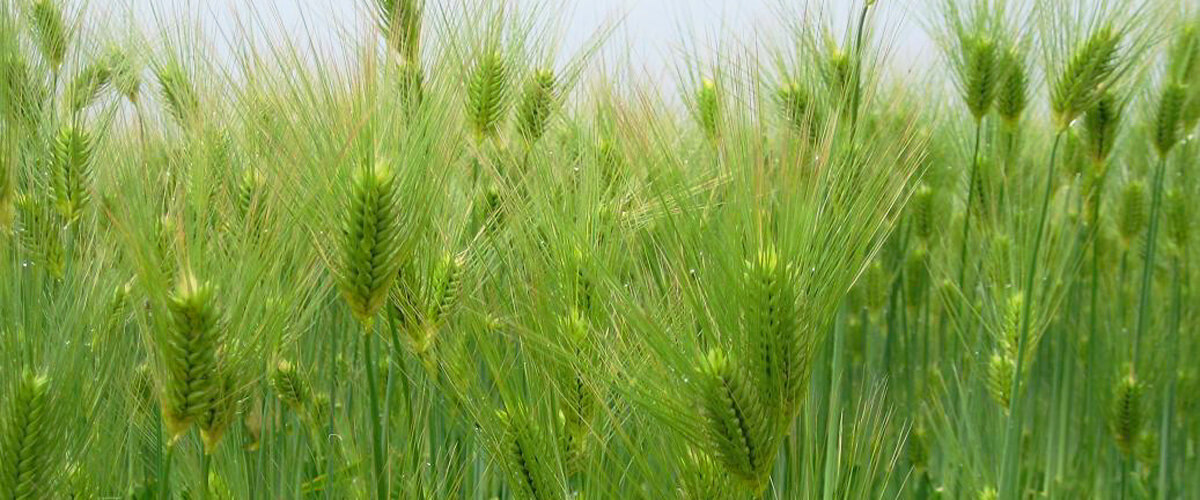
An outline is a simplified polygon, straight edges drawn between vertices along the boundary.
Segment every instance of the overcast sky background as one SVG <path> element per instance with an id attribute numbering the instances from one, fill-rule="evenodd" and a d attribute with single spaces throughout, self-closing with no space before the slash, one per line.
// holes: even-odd
<path id="1" fill-rule="evenodd" d="M 619 20 L 618 27 L 607 43 L 604 53 L 655 80 L 670 79 L 683 44 L 709 48 L 718 36 L 749 42 L 781 36 L 784 19 L 807 8 L 821 8 L 838 29 L 843 28 L 856 0 L 508 0 L 519 6 L 554 4 L 562 17 L 561 54 L 573 54 L 604 24 Z M 364 0 L 75 0 L 87 3 L 89 16 L 136 23 L 150 40 L 164 33 L 171 34 L 179 20 L 200 20 L 219 51 L 227 51 L 229 34 L 243 32 L 248 25 L 258 35 L 277 39 L 285 35 L 301 45 L 315 44 L 330 50 L 346 46 L 341 40 L 361 38 L 362 30 L 368 29 Z M 876 23 L 885 28 L 885 37 L 890 50 L 889 64 L 892 69 L 908 73 L 938 55 L 921 27 L 921 6 L 930 3 L 926 0 L 880 0 Z M 427 0 L 435 4 L 462 0 Z"/>

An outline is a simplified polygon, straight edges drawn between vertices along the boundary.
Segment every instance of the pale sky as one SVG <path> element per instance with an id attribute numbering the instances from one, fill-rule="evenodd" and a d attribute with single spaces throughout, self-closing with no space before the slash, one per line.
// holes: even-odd
<path id="1" fill-rule="evenodd" d="M 759 37 L 778 37 L 782 32 L 783 13 L 797 14 L 807 6 L 823 8 L 833 18 L 835 28 L 843 28 L 852 0 L 508 0 L 517 5 L 556 5 L 550 10 L 562 14 L 562 53 L 571 54 L 604 24 L 620 18 L 619 28 L 609 40 L 606 50 L 628 54 L 619 59 L 660 77 L 680 52 L 683 43 L 709 48 L 719 35 L 726 40 L 731 33 L 738 40 L 752 41 Z M 164 31 L 171 32 L 172 19 L 201 19 L 210 34 L 220 38 L 242 30 L 238 25 L 250 25 L 275 37 L 284 33 L 303 45 L 311 42 L 331 48 L 341 45 L 339 40 L 357 33 L 364 28 L 364 0 L 72 0 L 86 5 L 91 15 L 104 19 L 134 19 L 151 38 Z M 888 30 L 893 62 L 899 68 L 910 67 L 912 62 L 936 56 L 917 19 L 904 6 L 927 4 L 921 0 L 879 0 L 878 19 Z M 434 5 L 461 0 L 427 0 Z"/>

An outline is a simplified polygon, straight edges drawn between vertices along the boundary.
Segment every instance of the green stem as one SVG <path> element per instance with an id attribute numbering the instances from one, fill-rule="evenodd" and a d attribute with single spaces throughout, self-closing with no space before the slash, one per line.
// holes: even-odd
<path id="1" fill-rule="evenodd" d="M 334 478 L 334 445 L 332 441 L 335 435 L 336 407 L 337 373 L 337 355 L 339 350 L 340 328 L 334 328 L 329 355 L 329 408 L 327 434 L 323 441 L 328 448 L 326 452 L 326 465 L 324 490 L 326 500 L 332 500 L 332 494 Z"/>
<path id="2" fill-rule="evenodd" d="M 862 8 L 857 25 L 855 45 L 854 49 L 855 71 L 851 78 L 853 86 L 851 101 L 851 123 L 850 146 L 853 150 L 856 136 L 861 95 L 862 50 L 866 19 L 873 1 L 867 1 Z M 844 95 L 840 98 L 844 100 Z"/>
<path id="3" fill-rule="evenodd" d="M 205 500 L 208 498 L 209 486 L 209 479 L 210 457 L 208 453 L 204 450 L 202 445 L 200 461 L 201 462 L 200 477 L 200 483 L 199 500 Z"/>
<path id="4" fill-rule="evenodd" d="M 1161 414 L 1160 427 L 1160 464 L 1158 482 L 1158 496 L 1160 500 L 1170 499 L 1171 446 L 1172 440 L 1172 418 L 1174 414 L 1176 393 L 1178 353 L 1181 346 L 1179 337 L 1182 319 L 1182 282 L 1183 270 L 1180 262 L 1181 258 L 1176 257 L 1174 263 L 1173 292 L 1171 326 L 1169 331 L 1170 337 L 1168 344 L 1168 377 L 1166 393 Z"/>
<path id="5" fill-rule="evenodd" d="M 970 234 L 972 209 L 975 203 L 976 184 L 978 165 L 978 154 L 981 140 L 982 126 L 982 120 L 977 120 L 974 143 L 972 151 L 967 203 L 965 210 L 962 239 L 960 245 L 960 270 L 958 280 L 960 288 L 966 294 L 966 282 L 967 256 Z"/>
<path id="6" fill-rule="evenodd" d="M 370 422 L 372 441 L 373 469 L 373 477 L 375 484 L 377 500 L 383 500 L 387 498 L 387 487 L 384 474 L 384 445 L 382 431 L 381 413 L 379 407 L 379 397 L 376 377 L 378 368 L 374 351 L 375 337 L 372 331 L 370 321 L 364 325 L 364 332 L 366 336 L 364 340 L 364 361 L 366 365 L 366 375 L 368 387 L 368 396 L 370 408 Z"/>
<path id="7" fill-rule="evenodd" d="M 1026 295 L 1021 313 L 1020 330 L 1017 353 L 1011 389 L 1011 410 L 1005 436 L 1005 444 L 1002 457 L 1001 482 L 1000 492 L 1003 498 L 1021 498 L 1017 490 L 1019 481 L 1018 464 L 1019 437 L 1022 431 L 1023 420 L 1020 387 L 1022 371 L 1027 343 L 1031 326 L 1031 313 L 1033 305 L 1036 301 L 1034 286 L 1050 200 L 1052 196 L 1057 155 L 1063 133 L 1056 134 L 1052 148 L 1045 181 L 1046 185 L 1040 209 L 1023 290 Z"/>
<path id="8" fill-rule="evenodd" d="M 170 491 L 170 476 L 174 453 L 174 445 L 169 443 L 166 446 L 165 460 L 160 470 L 159 487 L 160 498 L 163 500 L 168 500 L 171 498 Z"/>
<path id="9" fill-rule="evenodd" d="M 1134 332 L 1132 356 L 1133 371 L 1136 375 L 1139 363 L 1140 345 L 1141 338 L 1146 330 L 1149 318 L 1150 298 L 1152 291 L 1157 242 L 1157 235 L 1162 194 L 1166 165 L 1166 157 L 1162 156 L 1158 162 L 1154 176 L 1149 224 L 1146 236 L 1146 245 L 1138 308 L 1138 314 Z"/>
<path id="10" fill-rule="evenodd" d="M 824 500 L 832 500 L 837 489 L 836 472 L 837 471 L 840 428 L 841 403 L 840 398 L 841 393 L 844 349 L 844 337 L 843 314 L 839 314 L 834 321 L 834 338 L 832 362 L 830 373 L 829 408 L 827 421 L 825 457 L 825 468 L 823 486 Z"/>

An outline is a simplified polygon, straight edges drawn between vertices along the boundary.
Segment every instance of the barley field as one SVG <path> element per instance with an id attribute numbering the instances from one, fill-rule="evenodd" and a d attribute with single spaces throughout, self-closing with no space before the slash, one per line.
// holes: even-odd
<path id="1" fill-rule="evenodd" d="M 214 57 L 212 31 L 179 29 L 141 37 L 121 11 L 99 2 L 0 0 L 0 499 L 1163 499 L 1200 499 L 1200 250 L 1196 235 L 1200 193 L 1200 3 L 1188 0 L 855 0 L 845 21 L 804 0 L 781 1 L 778 26 L 677 47 L 670 85 L 641 77 L 633 60 L 609 57 L 619 19 L 600 28 L 574 54 L 559 51 L 563 2 L 355 0 L 369 26 L 338 38 L 338 52 L 291 40 L 242 40 L 246 26 L 217 26 L 236 50 Z M 899 2 L 939 49 L 928 61 L 898 58 L 893 20 L 878 13 Z"/>

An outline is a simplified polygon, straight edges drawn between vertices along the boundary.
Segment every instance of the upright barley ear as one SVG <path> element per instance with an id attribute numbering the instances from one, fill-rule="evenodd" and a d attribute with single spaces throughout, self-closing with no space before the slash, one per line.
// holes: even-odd
<path id="1" fill-rule="evenodd" d="M 55 432 L 50 405 L 50 386 L 48 376 L 25 370 L 16 380 L 0 419 L 0 496 L 6 499 L 35 500 L 54 497 L 53 477 L 57 469 L 57 460 L 62 454 L 56 451 Z"/>
<path id="2" fill-rule="evenodd" d="M 1127 248 L 1132 241 L 1139 237 L 1145 229 L 1148 220 L 1146 184 L 1140 180 L 1133 180 L 1126 183 L 1121 194 L 1118 210 L 1118 229 L 1124 244 Z"/>
<path id="3" fill-rule="evenodd" d="M 1116 138 L 1123 114 L 1123 106 L 1111 92 L 1105 91 L 1100 96 L 1092 107 L 1084 114 L 1083 127 L 1089 157 L 1095 164 L 1100 165 L 1104 163 L 1110 155 L 1116 142 Z"/>
<path id="4" fill-rule="evenodd" d="M 814 103 L 813 96 L 806 88 L 796 81 L 788 81 L 783 84 L 776 93 L 782 115 L 790 127 L 797 132 L 810 132 L 818 128 L 819 118 L 816 114 L 819 109 Z"/>
<path id="5" fill-rule="evenodd" d="M 509 105 L 509 75 L 506 57 L 501 52 L 491 51 L 477 57 L 467 76 L 467 105 L 468 117 L 477 142 L 494 135 L 505 118 Z"/>
<path id="6" fill-rule="evenodd" d="M 754 350 L 753 369 L 759 394 L 768 402 L 768 410 L 779 413 L 782 421 L 790 421 L 803 394 L 803 386 L 808 373 L 807 344 L 801 337 L 797 309 L 798 296 L 793 268 L 782 261 L 773 247 L 768 247 L 747 263 L 744 278 L 746 294 L 743 316 L 745 333 Z"/>
<path id="7" fill-rule="evenodd" d="M 1188 94 L 1188 87 L 1180 83 L 1169 83 L 1164 89 L 1160 98 L 1154 125 L 1154 146 L 1160 157 L 1166 157 L 1179 141 L 1181 122 Z"/>
<path id="8" fill-rule="evenodd" d="M 1119 450 L 1128 457 L 1133 457 L 1143 424 L 1143 419 L 1141 395 L 1143 387 L 1131 372 L 1119 381 L 1115 390 L 1111 426 L 1115 441 Z"/>
<path id="9" fill-rule="evenodd" d="M 707 138 L 711 141 L 715 141 L 719 137 L 720 107 L 720 100 L 716 83 L 711 78 L 703 78 L 696 96 L 697 119 Z"/>
<path id="10" fill-rule="evenodd" d="M 994 400 L 1007 412 L 1010 406 L 1012 381 L 1015 373 L 1015 359 L 1008 354 L 1009 349 L 1001 347 L 995 350 L 988 360 L 986 376 L 987 389 Z"/>
<path id="11" fill-rule="evenodd" d="M 154 71 L 158 80 L 160 94 L 166 105 L 168 111 L 181 126 L 190 126 L 198 116 L 200 108 L 200 99 L 199 94 L 191 77 L 178 61 L 173 60 L 154 67 Z"/>
<path id="12" fill-rule="evenodd" d="M 855 75 L 854 65 L 848 52 L 841 49 L 834 41 L 826 40 L 827 47 L 821 65 L 822 76 L 834 100 L 842 100 L 848 97 Z"/>
<path id="13" fill-rule="evenodd" d="M 531 143 L 536 142 L 543 136 L 557 100 L 557 84 L 556 77 L 553 71 L 549 69 L 539 69 L 534 72 L 526 83 L 517 111 L 518 131 L 525 140 Z"/>
<path id="14" fill-rule="evenodd" d="M 1117 69 L 1119 52 L 1122 36 L 1112 26 L 1106 25 L 1094 31 L 1086 41 L 1077 48 L 1053 83 L 1051 91 L 1051 105 L 1056 125 L 1060 131 L 1066 129 L 1082 113 L 1092 106 L 1109 85 L 1112 77 Z"/>
<path id="15" fill-rule="evenodd" d="M 1029 84 L 1028 69 L 1022 53 L 1016 47 L 1010 47 L 1001 53 L 999 60 L 999 78 L 996 91 L 996 107 L 998 114 L 1007 126 L 1016 127 L 1028 103 L 1028 88 Z"/>
<path id="16" fill-rule="evenodd" d="M 1193 214 L 1193 201 L 1187 199 L 1179 189 L 1173 189 L 1166 195 L 1165 206 L 1168 237 L 1175 247 L 1177 252 L 1181 252 L 1188 247 L 1191 237 Z"/>
<path id="17" fill-rule="evenodd" d="M 923 246 L 918 246 L 908 254 L 904 264 L 905 275 L 904 280 L 904 288 L 906 303 L 908 307 L 914 308 L 923 302 L 925 292 L 929 285 L 928 252 Z"/>
<path id="18" fill-rule="evenodd" d="M 578 368 L 578 364 L 572 363 L 569 368 L 564 370 L 560 382 L 563 404 L 559 413 L 562 430 L 560 437 L 565 453 L 565 465 L 570 473 L 578 472 L 583 466 L 588 454 L 588 436 L 592 429 L 592 420 L 599 403 L 593 394 L 585 378 L 585 372 Z M 580 311 L 575 310 L 558 321 L 567 345 L 576 355 L 582 357 L 588 338 L 589 329 L 587 321 Z"/>
<path id="19" fill-rule="evenodd" d="M 1025 294 L 1017 292 L 1010 295 L 999 313 L 999 324 L 996 339 L 996 348 L 988 360 L 986 381 L 988 391 L 998 404 L 1007 411 L 1013 399 L 1012 384 L 1015 377 L 1024 376 L 1028 373 L 1030 364 L 1024 362 L 1021 367 L 1016 366 L 1020 339 L 1021 312 L 1024 308 Z M 1035 336 L 1027 339 L 1026 353 L 1035 352 L 1039 339 Z"/>
<path id="20" fill-rule="evenodd" d="M 43 198 L 30 194 L 17 194 L 15 201 L 17 215 L 18 245 L 28 254 L 31 259 L 44 266 L 53 277 L 61 278 L 65 270 L 66 260 L 66 250 L 63 242 L 62 231 L 63 222 L 57 212 Z"/>
<path id="21" fill-rule="evenodd" d="M 90 106 L 99 96 L 104 87 L 109 84 L 112 74 L 108 60 L 102 59 L 92 62 L 79 71 L 68 88 L 68 96 L 72 111 L 76 113 Z"/>
<path id="22" fill-rule="evenodd" d="M 354 173 L 343 203 L 340 233 L 337 240 L 338 252 L 332 265 L 332 271 L 339 290 L 357 319 L 365 324 L 371 320 L 386 300 L 401 263 L 402 223 L 400 211 L 400 195 L 399 182 L 388 165 L 377 160 L 357 169 Z"/>
<path id="23" fill-rule="evenodd" d="M 940 229 L 937 219 L 940 212 L 937 203 L 936 194 L 928 184 L 922 182 L 912 195 L 910 212 L 910 216 L 916 235 L 924 242 L 929 243 Z"/>
<path id="24" fill-rule="evenodd" d="M 872 321 L 877 321 L 885 308 L 889 297 L 891 281 L 891 277 L 880 260 L 876 259 L 869 266 L 864 276 L 864 286 L 866 302 Z"/>
<path id="25" fill-rule="evenodd" d="M 380 16 L 380 26 L 388 42 L 388 46 L 402 56 L 406 61 L 413 62 L 417 60 L 419 56 L 421 23 L 424 6 L 424 0 L 376 0 Z"/>
<path id="26" fill-rule="evenodd" d="M 132 57 L 122 50 L 114 49 L 109 52 L 108 59 L 108 66 L 110 73 L 110 81 L 113 87 L 130 102 L 137 102 L 141 88 L 141 68 L 136 65 Z"/>
<path id="27" fill-rule="evenodd" d="M 56 206 L 62 216 L 69 222 L 77 220 L 90 201 L 90 188 L 92 176 L 92 164 L 93 143 L 88 133 L 78 125 L 69 123 L 63 126 L 56 135 L 54 144 L 53 189 Z"/>
<path id="28" fill-rule="evenodd" d="M 428 313 L 428 320 L 436 324 L 443 322 L 459 301 L 462 288 L 463 273 L 466 262 L 466 255 L 446 253 L 438 264 L 433 277 L 433 286 L 434 294 L 431 301 L 431 307 Z"/>
<path id="29" fill-rule="evenodd" d="M 682 500 L 730 500 L 742 497 L 728 473 L 709 455 L 699 450 L 690 448 L 680 458 L 682 493 Z"/>
<path id="30" fill-rule="evenodd" d="M 749 377 L 720 350 L 711 350 L 701 361 L 701 407 L 705 429 L 714 455 L 733 475 L 744 481 L 757 492 L 766 485 L 775 448 L 773 438 L 775 430 L 761 404 L 760 396 Z"/>
<path id="31" fill-rule="evenodd" d="M 544 444 L 540 430 L 534 423 L 526 408 L 517 407 L 510 410 L 498 412 L 497 419 L 502 427 L 501 442 L 504 464 L 509 473 L 513 488 L 525 499 L 534 500 L 561 498 L 562 493 L 554 474 L 553 454 Z"/>
<path id="32" fill-rule="evenodd" d="M 397 70 L 400 88 L 399 89 L 402 104 L 408 113 L 420 106 L 424 99 L 424 72 L 419 61 L 401 61 Z"/>
<path id="33" fill-rule="evenodd" d="M 41 116 L 46 90 L 38 79 L 34 77 L 29 64 L 18 51 L 11 51 L 0 56 L 0 91 L 6 105 L 3 111 L 7 116 L 15 122 L 31 125 Z"/>
<path id="34" fill-rule="evenodd" d="M 239 215 L 244 219 L 250 215 L 253 211 L 260 211 L 261 198 L 265 193 L 264 189 L 265 185 L 265 178 L 257 168 L 250 167 L 246 169 L 242 174 L 237 185 L 236 196 L 236 205 Z"/>
<path id="35" fill-rule="evenodd" d="M 984 35 L 969 36 L 964 44 L 964 58 L 966 65 L 964 79 L 964 98 L 968 108 L 977 122 L 982 120 L 990 111 L 995 100 L 998 76 L 1000 69 L 997 59 L 997 45 L 991 37 Z"/>
<path id="36" fill-rule="evenodd" d="M 52 70 L 56 72 L 61 68 L 67 53 L 70 36 L 70 31 L 64 18 L 62 10 L 55 0 L 33 0 L 30 10 L 30 22 L 37 47 Z"/>
<path id="37" fill-rule="evenodd" d="M 161 400 L 163 415 L 168 431 L 176 438 L 186 432 L 193 422 L 205 416 L 212 406 L 213 400 L 220 395 L 224 387 L 219 371 L 218 351 L 221 341 L 221 315 L 214 298 L 215 288 L 207 283 L 200 282 L 188 272 L 184 272 L 177 287 L 169 296 L 167 304 L 173 325 L 164 335 L 160 344 L 162 362 L 166 370 L 166 379 L 162 386 Z"/>
<path id="38" fill-rule="evenodd" d="M 132 280 L 116 287 L 115 287 L 108 304 L 102 329 L 93 333 L 93 343 L 97 344 L 102 339 L 107 339 L 122 333 L 129 318 L 131 310 L 131 304 Z"/>
<path id="39" fill-rule="evenodd" d="M 270 375 L 270 383 L 280 400 L 296 413 L 303 414 L 308 404 L 312 399 L 312 390 L 306 379 L 300 374 L 292 363 L 286 360 L 280 360 Z"/>

